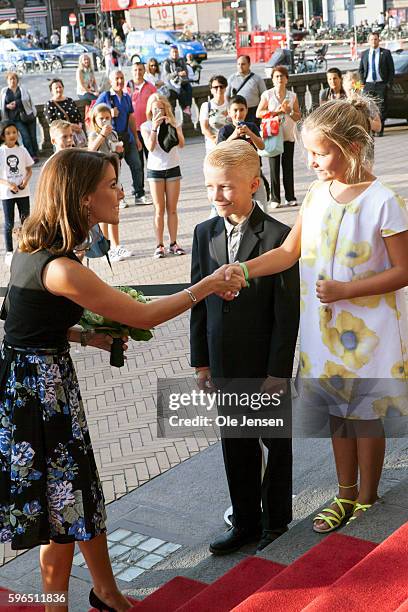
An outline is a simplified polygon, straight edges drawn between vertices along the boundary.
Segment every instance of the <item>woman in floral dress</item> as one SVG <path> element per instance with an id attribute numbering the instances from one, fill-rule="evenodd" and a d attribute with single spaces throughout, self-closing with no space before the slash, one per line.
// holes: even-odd
<path id="1" fill-rule="evenodd" d="M 75 542 L 78 542 L 92 576 L 94 586 L 90 598 L 92 604 L 102 610 L 127 610 L 131 605 L 117 588 L 110 564 L 106 539 L 104 498 L 95 462 L 78 384 L 69 353 L 68 340 L 109 349 L 111 338 L 80 331 L 74 327 L 85 308 L 133 327 L 148 329 L 181 313 L 214 291 L 222 291 L 226 286 L 223 272 L 217 272 L 186 291 L 146 304 L 141 304 L 106 284 L 80 262 L 74 254 L 75 247 L 84 243 L 92 226 L 100 222 L 119 223 L 119 203 L 124 194 L 117 182 L 118 164 L 116 155 L 69 149 L 55 154 L 42 171 L 37 189 L 35 208 L 23 227 L 19 248 L 12 260 L 9 288 L 2 314 L 5 320 L 5 338 L 0 350 L 0 542 L 11 542 L 12 549 L 23 549 L 41 545 L 40 560 L 44 593 L 67 591 Z M 47 612 L 64 611 L 68 608 L 46 605 Z M 243 285 L 237 274 L 232 283 L 236 291 Z"/>
<path id="2" fill-rule="evenodd" d="M 300 386 L 301 398 L 309 423 L 313 421 L 314 435 L 321 433 L 315 429 L 322 426 L 322 414 L 330 425 L 338 479 L 339 492 L 330 507 L 323 510 L 314 520 L 313 529 L 320 533 L 327 533 L 356 518 L 376 501 L 385 452 L 385 441 L 381 418 L 396 416 L 400 429 L 408 415 L 407 394 L 408 370 L 408 325 L 403 288 L 408 284 L 408 210 L 403 200 L 371 174 L 372 152 L 368 102 L 361 95 L 346 101 L 330 101 L 314 111 L 304 122 L 302 136 L 310 168 L 315 171 L 318 179 L 310 188 L 294 227 L 281 247 L 246 263 L 249 278 L 280 272 L 301 259 Z"/>

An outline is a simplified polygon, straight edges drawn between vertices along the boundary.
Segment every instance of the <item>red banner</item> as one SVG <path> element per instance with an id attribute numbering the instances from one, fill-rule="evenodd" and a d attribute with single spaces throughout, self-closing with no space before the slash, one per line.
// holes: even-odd
<path id="1" fill-rule="evenodd" d="M 155 7 L 162 7 L 187 4 L 197 4 L 220 1 L 218 0 L 147 0 L 101 0 L 101 8 L 103 12 L 133 9 Z"/>

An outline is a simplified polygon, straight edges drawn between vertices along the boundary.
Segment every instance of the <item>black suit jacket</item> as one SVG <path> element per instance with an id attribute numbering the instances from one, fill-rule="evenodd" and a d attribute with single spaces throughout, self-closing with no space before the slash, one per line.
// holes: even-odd
<path id="1" fill-rule="evenodd" d="M 280 377 L 291 377 L 299 320 L 299 281 L 298 264 L 279 274 L 250 280 L 250 287 L 242 290 L 237 298 L 229 303 L 214 294 L 196 305 L 191 312 L 190 336 L 191 352 L 191 365 L 196 367 L 209 366 L 213 377 L 226 377 L 263 378 L 269 375 Z M 220 266 L 228 262 L 226 229 L 223 218 L 215 217 L 196 226 L 193 241 L 191 278 L 194 283 L 216 270 Z M 287 226 L 268 216 L 256 205 L 239 247 L 238 260 L 243 261 L 254 258 L 280 245 L 290 230 Z"/>
<path id="2" fill-rule="evenodd" d="M 395 71 L 394 63 L 390 50 L 380 47 L 379 70 L 381 78 L 385 84 L 391 85 L 394 79 Z M 363 52 L 361 57 L 359 69 L 360 77 L 363 84 L 365 84 L 367 79 L 369 67 L 369 58 L 370 48 Z"/>

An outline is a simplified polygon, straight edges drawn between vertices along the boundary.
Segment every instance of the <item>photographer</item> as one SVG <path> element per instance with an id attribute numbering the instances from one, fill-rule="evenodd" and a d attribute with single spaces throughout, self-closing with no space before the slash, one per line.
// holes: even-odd
<path id="1" fill-rule="evenodd" d="M 167 85 L 170 91 L 169 100 L 174 110 L 177 98 L 183 111 L 185 114 L 191 114 L 192 94 L 192 87 L 189 81 L 188 70 L 185 60 L 179 57 L 179 51 L 177 45 L 170 45 L 170 56 L 163 62 L 162 71 L 163 78 Z"/>

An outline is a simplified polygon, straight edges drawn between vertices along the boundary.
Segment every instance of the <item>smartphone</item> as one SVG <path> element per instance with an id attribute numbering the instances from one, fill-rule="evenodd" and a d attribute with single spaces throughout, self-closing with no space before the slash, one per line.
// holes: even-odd
<path id="1" fill-rule="evenodd" d="M 162 109 L 156 108 L 154 110 L 154 118 L 159 118 L 163 113 Z"/>

